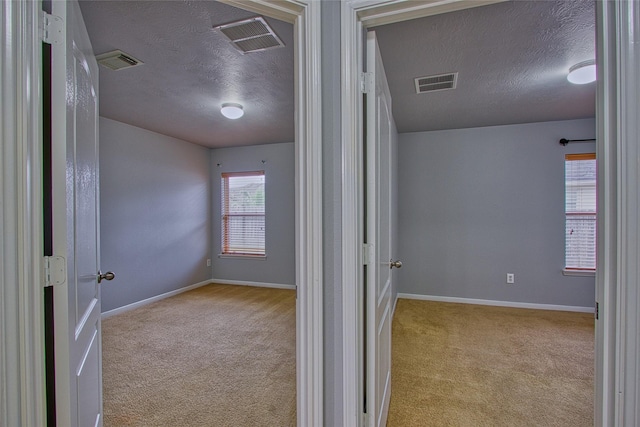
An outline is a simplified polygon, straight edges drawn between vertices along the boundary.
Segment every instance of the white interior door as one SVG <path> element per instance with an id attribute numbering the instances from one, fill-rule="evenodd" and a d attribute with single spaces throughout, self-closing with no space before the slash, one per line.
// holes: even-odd
<path id="1" fill-rule="evenodd" d="M 65 258 L 66 280 L 61 284 L 54 285 L 54 314 L 56 417 L 58 426 L 81 427 L 102 426 L 102 411 L 100 293 L 97 275 L 99 270 L 98 151 L 98 69 L 77 1 L 53 1 L 52 16 L 61 18 L 64 29 L 59 39 L 52 44 L 52 181 L 53 219 L 53 256 Z"/>
<path id="2" fill-rule="evenodd" d="M 367 73 L 370 84 L 366 97 L 366 220 L 366 241 L 368 250 L 366 272 L 366 364 L 367 368 L 366 409 L 369 426 L 385 426 L 387 417 L 391 388 L 391 328 L 392 306 L 392 268 L 402 264 L 392 262 L 392 188 L 393 170 L 392 133 L 394 129 L 391 107 L 391 98 L 379 50 L 374 32 L 369 32 L 367 38 Z"/>

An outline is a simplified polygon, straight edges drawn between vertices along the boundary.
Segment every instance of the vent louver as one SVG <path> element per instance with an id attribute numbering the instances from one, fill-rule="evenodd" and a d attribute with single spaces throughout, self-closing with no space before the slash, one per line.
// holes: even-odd
<path id="1" fill-rule="evenodd" d="M 96 59 L 98 63 L 110 69 L 115 71 L 136 66 L 144 64 L 143 62 L 126 53 L 125 53 L 120 50 L 116 50 L 96 56 Z"/>
<path id="2" fill-rule="evenodd" d="M 213 28 L 225 36 L 231 43 L 235 47 L 243 53 L 258 52 L 279 47 L 284 47 L 284 43 L 279 38 L 272 29 L 262 17 L 255 17 L 249 19 L 219 26 Z"/>
<path id="3" fill-rule="evenodd" d="M 457 81 L 458 72 L 452 73 L 429 76 L 414 78 L 415 86 L 417 94 L 452 89 L 456 89 Z"/>

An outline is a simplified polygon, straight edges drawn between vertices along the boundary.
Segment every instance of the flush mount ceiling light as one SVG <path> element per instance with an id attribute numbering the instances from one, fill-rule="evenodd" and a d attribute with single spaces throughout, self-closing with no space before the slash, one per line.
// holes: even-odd
<path id="1" fill-rule="evenodd" d="M 241 104 L 233 103 L 223 103 L 221 110 L 221 114 L 227 118 L 232 119 L 238 119 L 244 115 L 243 107 Z"/>
<path id="2" fill-rule="evenodd" d="M 577 84 L 585 84 L 593 82 L 596 80 L 596 69 L 595 60 L 587 60 L 574 65 L 570 69 L 568 74 L 567 79 L 570 83 Z"/>

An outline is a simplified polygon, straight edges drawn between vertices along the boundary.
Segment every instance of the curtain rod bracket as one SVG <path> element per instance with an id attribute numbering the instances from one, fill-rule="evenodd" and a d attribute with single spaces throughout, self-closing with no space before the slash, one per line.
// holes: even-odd
<path id="1" fill-rule="evenodd" d="M 559 144 L 565 146 L 569 143 L 574 142 L 585 142 L 596 141 L 596 139 L 595 138 L 589 139 L 578 139 L 570 140 L 563 138 L 559 140 Z"/>

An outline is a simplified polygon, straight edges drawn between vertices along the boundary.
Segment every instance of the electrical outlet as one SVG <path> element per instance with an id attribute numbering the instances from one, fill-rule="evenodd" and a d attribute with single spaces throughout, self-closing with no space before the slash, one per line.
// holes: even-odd
<path id="1" fill-rule="evenodd" d="M 514 282 L 515 278 L 513 273 L 507 273 L 506 278 L 506 283 L 509 284 L 514 284 Z"/>
<path id="2" fill-rule="evenodd" d="M 208 266 L 206 267 L 210 267 L 211 265 L 211 259 L 207 259 L 206 265 Z"/>

